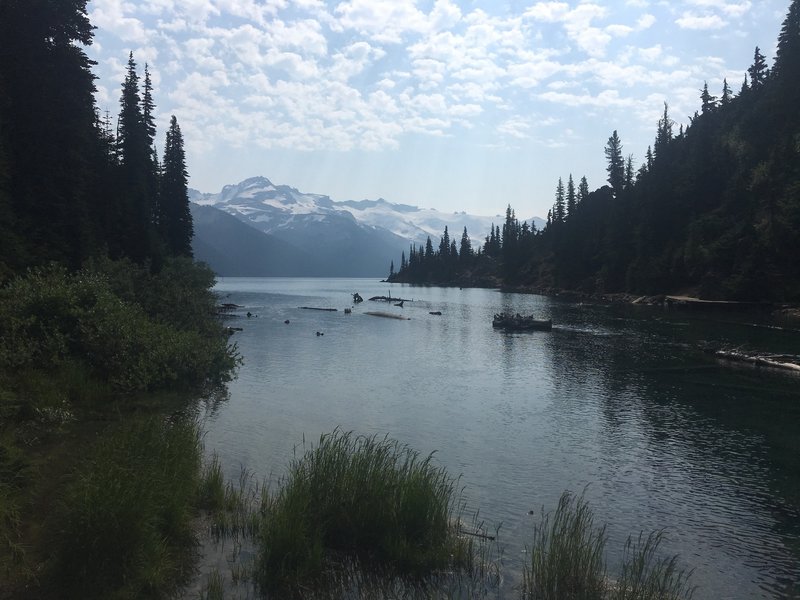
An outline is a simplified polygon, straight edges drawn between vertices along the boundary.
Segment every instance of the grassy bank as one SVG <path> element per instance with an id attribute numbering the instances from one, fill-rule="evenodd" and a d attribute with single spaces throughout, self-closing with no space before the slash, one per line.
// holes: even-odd
<path id="1" fill-rule="evenodd" d="M 137 549 L 135 557 L 118 566 L 125 581 L 133 581 L 131 563 L 150 563 L 172 576 L 177 572 L 172 560 L 160 560 L 154 549 L 145 551 L 144 537 L 164 539 L 164 532 L 134 533 L 129 541 L 117 529 L 116 511 L 128 510 L 120 498 L 100 498 L 101 491 L 125 487 L 133 499 L 150 490 L 138 474 L 154 479 L 155 474 L 139 463 L 152 459 L 173 475 L 196 478 L 196 457 L 188 458 L 189 441 L 179 442 L 177 425 L 150 435 L 136 426 L 142 412 L 154 412 L 145 395 L 168 392 L 185 398 L 229 378 L 239 358 L 216 316 L 216 300 L 211 290 L 214 280 L 212 272 L 185 259 L 168 259 L 157 272 L 130 262 L 101 259 L 93 261 L 76 273 L 57 265 L 34 269 L 0 287 L 0 596 L 18 597 L 24 591 L 31 598 L 48 589 L 78 589 L 76 581 L 63 579 L 70 572 L 81 573 L 78 565 L 54 566 L 86 554 L 98 561 L 115 555 L 89 547 L 107 530 Z M 141 520 L 179 523 L 177 505 L 167 506 L 172 496 L 165 493 L 135 506 L 147 512 L 135 517 Z M 93 537 L 67 551 L 62 531 L 72 522 L 74 540 L 80 532 L 93 531 Z M 86 566 L 80 577 L 106 572 L 110 582 L 119 576 L 101 562 Z M 86 458 L 86 450 L 99 435 L 104 441 L 91 460 Z M 70 512 L 86 504 L 92 512 L 81 516 Z M 161 574 L 154 573 L 142 580 L 165 581 Z M 145 438 L 154 448 L 137 445 L 136 437 Z M 64 560 L 51 553 L 59 547 Z M 154 514 L 161 509 L 175 514 Z M 181 526 L 167 532 L 176 535 Z"/>

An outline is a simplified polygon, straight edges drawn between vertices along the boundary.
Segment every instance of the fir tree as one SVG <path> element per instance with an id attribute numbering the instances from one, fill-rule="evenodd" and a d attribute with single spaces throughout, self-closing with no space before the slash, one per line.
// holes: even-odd
<path id="1" fill-rule="evenodd" d="M 673 127 L 674 123 L 670 117 L 668 111 L 668 104 L 664 101 L 664 110 L 661 118 L 659 119 L 658 124 L 656 137 L 652 152 L 654 158 L 658 157 L 661 152 L 662 155 L 666 148 L 671 141 L 673 136 Z M 652 161 L 648 161 L 648 169 L 652 171 Z"/>
<path id="2" fill-rule="evenodd" d="M 717 99 L 709 93 L 707 82 L 704 82 L 704 86 L 701 92 L 701 109 L 703 114 L 708 113 L 716 107 Z"/>
<path id="3" fill-rule="evenodd" d="M 556 191 L 555 201 L 553 209 L 553 219 L 554 223 L 559 224 L 563 223 L 565 221 L 566 209 L 565 189 L 561 178 L 559 178 Z"/>
<path id="4" fill-rule="evenodd" d="M 750 89 L 757 90 L 763 86 L 767 78 L 768 74 L 765 57 L 760 51 L 759 47 L 757 45 L 754 52 L 754 57 L 753 64 L 749 67 L 747 71 L 750 77 Z"/>
<path id="5" fill-rule="evenodd" d="M 633 155 L 629 154 L 626 159 L 625 164 L 625 168 L 624 189 L 628 190 L 632 189 L 634 182 L 635 176 L 634 174 Z"/>
<path id="6" fill-rule="evenodd" d="M 188 175 L 185 163 L 185 155 L 183 138 L 176 118 L 173 114 L 166 136 L 163 173 L 161 182 L 160 225 L 162 236 L 170 253 L 174 255 L 192 256 L 191 242 L 193 235 L 193 226 L 188 197 Z"/>
<path id="7" fill-rule="evenodd" d="M 583 203 L 587 198 L 589 194 L 589 187 L 588 182 L 585 176 L 582 176 L 579 185 L 578 189 L 577 204 L 579 205 Z"/>
<path id="8" fill-rule="evenodd" d="M 608 181 L 613 191 L 615 196 L 619 196 L 624 187 L 624 163 L 622 155 L 622 145 L 616 130 L 614 130 L 612 135 L 608 140 L 605 150 L 605 155 L 608 162 L 607 168 L 608 176 Z"/>
<path id="9" fill-rule="evenodd" d="M 725 106 L 729 104 L 731 100 L 731 91 L 726 78 L 723 81 L 723 88 L 721 100 L 721 106 Z"/>
<path id="10" fill-rule="evenodd" d="M 779 34 L 773 73 L 778 78 L 797 78 L 800 74 L 800 0 L 793 0 Z"/>
<path id="11" fill-rule="evenodd" d="M 467 262 L 471 258 L 473 253 L 470 239 L 468 235 L 466 226 L 465 225 L 462 235 L 461 239 L 459 257 L 462 263 Z"/>
<path id="12" fill-rule="evenodd" d="M 577 203 L 576 191 L 572 174 L 570 173 L 568 180 L 566 194 L 566 216 L 567 220 L 571 219 L 575 214 Z"/>

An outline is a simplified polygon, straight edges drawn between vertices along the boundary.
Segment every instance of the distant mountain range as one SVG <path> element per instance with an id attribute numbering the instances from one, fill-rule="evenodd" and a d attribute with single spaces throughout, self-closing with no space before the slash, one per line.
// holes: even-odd
<path id="1" fill-rule="evenodd" d="M 390 261 L 399 267 L 401 252 L 408 252 L 410 243 L 424 244 L 429 235 L 436 246 L 445 226 L 458 244 L 465 226 L 476 248 L 488 233 L 492 223 L 500 225 L 504 216 L 485 217 L 458 213 L 448 213 L 388 202 L 384 199 L 336 202 L 326 195 L 304 193 L 285 185 L 275 185 L 264 177 L 253 177 L 234 185 L 227 185 L 219 193 L 213 194 L 190 190 L 195 232 L 193 247 L 196 258 L 208 263 L 218 274 L 226 276 L 313 276 L 368 277 L 388 275 Z M 537 227 L 543 227 L 543 220 L 534 218 Z"/>

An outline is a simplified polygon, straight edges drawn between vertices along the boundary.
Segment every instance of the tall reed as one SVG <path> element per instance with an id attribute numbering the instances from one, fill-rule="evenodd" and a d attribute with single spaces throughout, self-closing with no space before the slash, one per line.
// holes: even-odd
<path id="1" fill-rule="evenodd" d="M 343 559 L 354 559 L 408 573 L 425 573 L 452 565 L 469 568 L 471 561 L 469 544 L 459 537 L 454 513 L 456 508 L 455 482 L 444 469 L 433 464 L 432 456 L 422 457 L 408 447 L 388 438 L 366 437 L 336 431 L 320 438 L 318 445 L 293 462 L 283 486 L 274 494 L 264 496 L 257 579 L 265 589 L 308 582 L 321 574 L 326 557 L 338 556 Z"/>
<path id="2" fill-rule="evenodd" d="M 594 600 L 603 598 L 606 571 L 603 555 L 606 539 L 605 526 L 595 527 L 593 514 L 583 497 L 566 492 L 561 496 L 554 514 L 542 514 L 542 522 L 534 528 L 533 542 L 530 552 L 530 562 L 524 570 L 523 597 L 538 600 Z"/>
<path id="3" fill-rule="evenodd" d="M 186 564 L 187 551 L 194 543 L 192 526 L 198 495 L 202 450 L 198 425 L 192 421 L 149 418 L 121 425 L 104 434 L 77 469 L 61 500 L 53 521 L 49 525 L 54 530 L 52 583 L 67 597 L 96 598 L 136 598 L 161 592 L 175 584 Z"/>
<path id="4" fill-rule="evenodd" d="M 564 491 L 553 514 L 542 514 L 542 522 L 535 527 L 529 562 L 525 567 L 521 595 L 524 600 L 670 600 L 690 599 L 695 591 L 689 582 L 692 572 L 679 568 L 677 556 L 660 557 L 658 550 L 664 535 L 663 531 L 639 535 L 636 541 L 629 537 L 625 547 L 621 576 L 615 582 L 607 578 L 604 555 L 606 540 L 605 525 L 596 527 L 593 514 L 582 494 L 578 496 Z"/>

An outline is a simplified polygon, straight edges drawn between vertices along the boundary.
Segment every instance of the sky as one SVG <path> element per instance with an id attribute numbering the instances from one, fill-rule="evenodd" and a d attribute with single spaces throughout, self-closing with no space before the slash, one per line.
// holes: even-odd
<path id="1" fill-rule="evenodd" d="M 604 144 L 617 129 L 625 156 L 632 155 L 635 167 L 641 163 L 667 101 L 676 130 L 698 110 L 704 81 L 713 95 L 721 95 L 723 77 L 737 93 L 758 45 L 772 64 L 777 38 L 790 0 L 556 0 L 90 0 L 87 9 L 96 34 L 87 54 L 96 62 L 98 108 L 115 120 L 129 52 L 133 52 L 141 75 L 146 62 L 153 80 L 160 148 L 172 114 L 176 115 L 184 137 L 191 187 L 209 193 L 252 176 L 341 200 L 381 199 L 444 211 L 486 215 L 503 214 L 510 203 L 519 218 L 544 217 L 553 203 L 559 178 L 586 176 L 591 190 L 606 183 Z"/>

